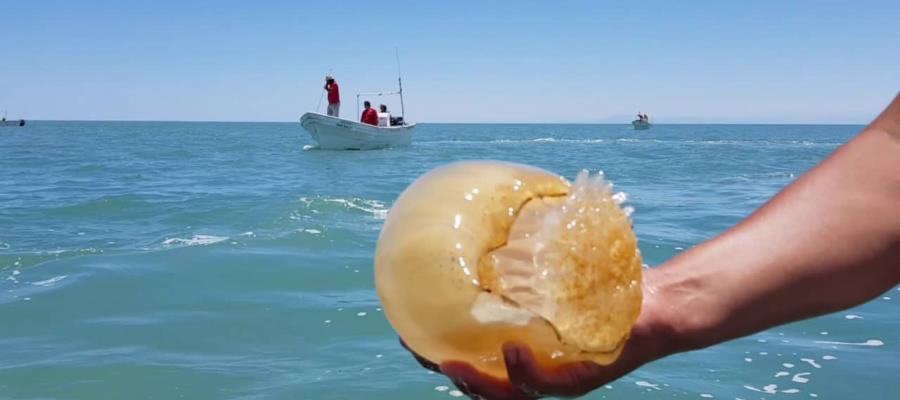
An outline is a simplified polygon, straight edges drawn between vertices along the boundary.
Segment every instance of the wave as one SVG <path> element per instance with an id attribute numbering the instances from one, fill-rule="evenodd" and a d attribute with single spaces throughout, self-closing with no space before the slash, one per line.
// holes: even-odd
<path id="1" fill-rule="evenodd" d="M 140 207 L 147 206 L 147 201 L 137 195 L 129 194 L 127 195 L 106 196 L 70 205 L 48 209 L 47 212 L 56 216 L 72 216 L 77 217 L 106 215 Z"/>
<path id="2" fill-rule="evenodd" d="M 162 243 L 165 246 L 188 246 L 209 245 L 221 242 L 229 239 L 228 237 L 209 235 L 202 235 L 198 234 L 186 239 L 177 237 L 165 239 Z"/>
<path id="3" fill-rule="evenodd" d="M 742 140 L 720 139 L 698 140 L 694 139 L 678 140 L 672 140 L 641 138 L 586 138 L 580 139 L 566 138 L 542 137 L 527 139 L 501 139 L 479 140 L 440 140 L 419 142 L 419 144 L 433 145 L 460 144 L 517 144 L 540 143 L 574 143 L 579 144 L 614 143 L 649 143 L 677 145 L 681 144 L 700 145 L 759 145 L 804 146 L 841 146 L 843 142 L 827 141 L 799 140 L 788 139 L 782 140 Z"/>
<path id="4" fill-rule="evenodd" d="M 68 275 L 59 275 L 61 276 L 56 276 L 45 280 L 36 282 L 32 282 L 31 284 L 37 286 L 50 286 L 68 277 Z"/>
<path id="5" fill-rule="evenodd" d="M 425 141 L 419 143 L 424 144 L 514 144 L 537 143 L 580 143 L 584 144 L 591 143 L 604 143 L 610 140 L 597 138 L 591 139 L 571 139 L 567 138 L 539 137 L 541 138 L 523 139 L 501 139 L 479 140 L 447 140 Z"/>
<path id="6" fill-rule="evenodd" d="M 382 202 L 378 200 L 359 198 L 354 197 L 350 198 L 331 197 L 323 196 L 316 196 L 314 197 L 301 197 L 299 200 L 305 207 L 315 213 L 346 210 L 355 211 L 360 211 L 370 214 L 376 219 L 382 220 L 386 218 L 388 211 L 388 207 Z M 291 218 L 297 219 L 295 216 Z"/>

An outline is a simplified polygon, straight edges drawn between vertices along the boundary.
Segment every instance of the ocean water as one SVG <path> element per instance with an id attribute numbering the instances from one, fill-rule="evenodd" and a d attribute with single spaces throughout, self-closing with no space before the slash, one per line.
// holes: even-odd
<path id="1" fill-rule="evenodd" d="M 663 125 L 638 133 L 623 125 L 420 125 L 412 147 L 362 152 L 309 150 L 310 140 L 297 123 L 32 122 L 23 128 L 0 128 L 0 399 L 445 399 L 459 395 L 444 377 L 427 373 L 400 347 L 380 308 L 373 284 L 372 257 L 379 229 L 395 197 L 417 176 L 438 165 L 462 159 L 500 159 L 536 165 L 572 178 L 580 169 L 603 170 L 619 189 L 628 192 L 645 261 L 654 266 L 730 227 L 860 130 L 861 126 Z M 780 327 L 705 350 L 674 356 L 647 366 L 587 397 L 593 399 L 741 398 L 894 399 L 900 389 L 900 291 L 895 288 L 869 303 L 848 311 Z"/>

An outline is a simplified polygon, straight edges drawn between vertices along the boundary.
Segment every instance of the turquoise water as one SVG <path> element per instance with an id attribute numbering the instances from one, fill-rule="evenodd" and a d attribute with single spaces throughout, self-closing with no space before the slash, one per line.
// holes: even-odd
<path id="1" fill-rule="evenodd" d="M 629 193 L 645 261 L 654 266 L 734 224 L 858 131 L 859 126 L 661 125 L 639 134 L 622 125 L 420 125 L 413 147 L 365 152 L 303 150 L 311 142 L 297 124 L 259 123 L 33 122 L 23 128 L 0 129 L 0 399 L 445 399 L 455 395 L 444 378 L 424 372 L 401 347 L 380 309 L 373 285 L 372 256 L 379 229 L 393 200 L 415 177 L 436 166 L 456 160 L 490 158 L 533 164 L 572 178 L 582 168 L 604 171 L 619 189 Z M 860 308 L 778 328 L 706 350 L 676 356 L 645 367 L 588 397 L 594 399 L 755 398 L 889 399 L 900 390 L 900 292 L 896 288 Z"/>

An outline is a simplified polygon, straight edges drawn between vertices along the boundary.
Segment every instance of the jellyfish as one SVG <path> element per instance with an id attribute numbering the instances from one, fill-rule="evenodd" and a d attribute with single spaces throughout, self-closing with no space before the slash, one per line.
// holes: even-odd
<path id="1" fill-rule="evenodd" d="M 624 194 L 614 192 L 601 173 L 593 176 L 583 170 L 572 183 L 553 173 L 527 165 L 490 161 L 474 161 L 449 164 L 432 170 L 413 182 L 397 199 L 388 214 L 378 240 L 375 257 L 375 283 L 385 314 L 393 327 L 412 350 L 432 362 L 461 361 L 469 363 L 483 373 L 505 379 L 502 344 L 512 342 L 529 345 L 539 364 L 549 367 L 575 361 L 591 361 L 606 365 L 617 359 L 642 308 L 641 259 L 627 206 L 623 208 Z"/>

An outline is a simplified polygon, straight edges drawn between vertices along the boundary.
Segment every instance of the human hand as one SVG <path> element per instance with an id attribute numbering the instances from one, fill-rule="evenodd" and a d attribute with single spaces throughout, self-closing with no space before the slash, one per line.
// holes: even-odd
<path id="1" fill-rule="evenodd" d="M 502 348 L 508 376 L 508 380 L 484 374 L 468 363 L 457 361 L 447 361 L 437 364 L 416 354 L 401 340 L 401 344 L 410 351 L 424 368 L 446 375 L 464 393 L 474 399 L 499 400 L 518 400 L 535 399 L 546 396 L 573 397 L 583 395 L 607 383 L 614 381 L 646 363 L 673 353 L 677 350 L 675 330 L 672 323 L 675 314 L 674 303 L 665 302 L 656 282 L 661 271 L 646 270 L 644 281 L 644 299 L 641 313 L 619 358 L 611 364 L 603 366 L 592 362 L 576 362 L 550 368 L 539 365 L 527 345 L 519 343 L 506 343 Z"/>

